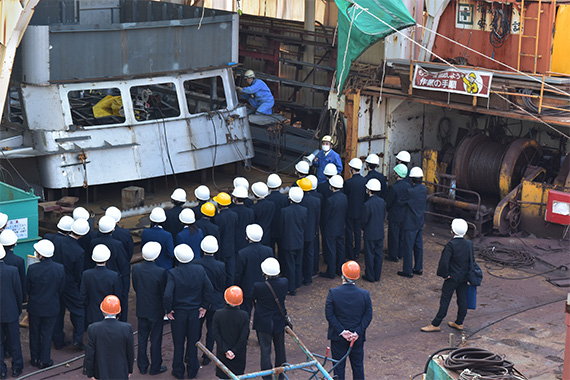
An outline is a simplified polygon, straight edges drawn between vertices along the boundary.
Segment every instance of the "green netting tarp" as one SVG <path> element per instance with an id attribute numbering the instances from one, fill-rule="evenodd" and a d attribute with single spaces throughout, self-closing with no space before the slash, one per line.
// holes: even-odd
<path id="1" fill-rule="evenodd" d="M 415 21 L 401 0 L 335 0 L 339 10 L 338 23 L 337 88 L 340 95 L 352 62 L 370 46 L 379 40 L 399 30 L 415 25 Z"/>

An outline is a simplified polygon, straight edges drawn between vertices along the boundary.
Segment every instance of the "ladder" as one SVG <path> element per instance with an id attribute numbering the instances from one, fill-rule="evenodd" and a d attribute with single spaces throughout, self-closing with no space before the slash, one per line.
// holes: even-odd
<path id="1" fill-rule="evenodd" d="M 544 11 L 542 8 L 542 0 L 538 0 L 538 9 L 536 17 L 527 17 L 525 10 L 525 0 L 521 0 L 521 10 L 519 38 L 517 67 L 517 70 L 520 70 L 521 57 L 533 57 L 534 59 L 533 74 L 536 74 L 537 68 L 538 59 L 542 58 L 542 55 L 538 55 L 540 22 L 541 16 Z M 534 54 L 521 52 L 523 38 L 530 38 L 535 39 Z M 525 20 L 532 20 L 536 21 L 536 33 L 533 35 L 528 34 L 524 34 L 525 28 Z"/>

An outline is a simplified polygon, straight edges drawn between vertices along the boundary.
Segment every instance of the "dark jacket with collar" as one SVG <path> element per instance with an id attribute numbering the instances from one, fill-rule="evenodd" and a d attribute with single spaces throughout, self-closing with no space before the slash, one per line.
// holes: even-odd
<path id="1" fill-rule="evenodd" d="M 265 198 L 268 201 L 273 202 L 275 206 L 275 210 L 271 227 L 271 237 L 275 239 L 281 237 L 282 226 L 281 225 L 281 209 L 289 204 L 288 197 L 277 190 L 271 190 L 270 194 Z"/>
<path id="2" fill-rule="evenodd" d="M 324 235 L 331 237 L 342 236 L 344 235 L 345 221 L 348 203 L 346 195 L 341 191 L 335 191 L 328 199 L 326 203 L 325 209 L 323 212 Z"/>
<path id="3" fill-rule="evenodd" d="M 155 226 L 143 230 L 140 246 L 144 246 L 147 242 L 152 241 L 160 243 L 162 248 L 159 256 L 156 261 L 157 265 L 168 270 L 172 268 L 173 264 L 174 254 L 173 255 L 174 247 L 174 239 L 170 233 L 159 226 Z"/>
<path id="4" fill-rule="evenodd" d="M 217 310 L 223 308 L 225 304 L 224 293 L 228 284 L 224 263 L 215 259 L 213 255 L 205 255 L 199 259 L 195 259 L 191 262 L 195 265 L 199 265 L 203 267 L 212 285 L 212 292 L 209 301 L 209 307 L 206 309 L 213 310 Z"/>
<path id="5" fill-rule="evenodd" d="M 196 226 L 202 230 L 204 237 L 210 235 L 215 236 L 218 242 L 220 241 L 220 236 L 219 227 L 215 224 L 212 222 L 211 218 L 206 216 L 202 216 L 202 218 L 196 221 Z"/>
<path id="6" fill-rule="evenodd" d="M 174 240 L 177 234 L 183 229 L 184 225 L 180 222 L 179 217 L 180 212 L 184 209 L 182 206 L 174 205 L 171 209 L 165 210 L 166 218 L 167 218 L 163 225 L 165 231 L 170 232 Z"/>
<path id="7" fill-rule="evenodd" d="M 60 249 L 61 253 L 58 258 L 63 261 L 53 260 L 59 262 L 64 266 L 66 283 L 64 293 L 73 295 L 75 300 L 79 298 L 79 289 L 84 266 L 84 253 L 83 249 L 79 244 L 78 240 L 69 235 L 59 241 L 59 246 L 56 250 Z M 56 256 L 54 253 L 54 259 Z"/>
<path id="8" fill-rule="evenodd" d="M 99 244 L 107 246 L 111 252 L 110 258 L 106 263 L 106 267 L 109 269 L 119 273 L 122 284 L 122 289 L 125 290 L 130 288 L 130 261 L 128 261 L 127 254 L 122 243 L 118 239 L 113 238 L 111 234 L 102 234 L 98 237 L 91 240 L 91 252 L 93 252 L 94 247 Z M 95 267 L 95 262 L 93 262 L 93 267 Z"/>
<path id="9" fill-rule="evenodd" d="M 246 227 L 249 225 L 254 223 L 254 211 L 250 208 L 243 204 L 235 204 L 231 210 L 238 215 L 238 222 L 236 226 L 235 246 L 235 250 L 238 251 L 243 248 L 247 246 L 248 243 L 246 235 Z"/>
<path id="10" fill-rule="evenodd" d="M 216 215 L 213 221 L 219 228 L 220 235 L 219 246 L 219 250 L 215 258 L 226 258 L 230 257 L 236 253 L 235 244 L 238 232 L 237 228 L 238 220 L 238 215 L 228 208 L 224 208 Z"/>
<path id="11" fill-rule="evenodd" d="M 6 264 L 0 259 L 0 323 L 10 323 L 18 320 L 22 310 L 23 293 L 22 292 L 20 280 L 17 268 Z"/>
<path id="12" fill-rule="evenodd" d="M 162 305 L 164 292 L 167 280 L 167 271 L 154 263 L 149 261 L 145 261 L 132 267 L 132 277 L 133 287 L 136 293 L 136 315 L 140 318 L 147 318 L 151 320 L 158 320 L 162 318 L 164 314 Z"/>
<path id="13" fill-rule="evenodd" d="M 168 277 L 167 284 L 164 295 L 163 304 L 164 309 L 167 313 L 173 310 L 196 310 L 200 308 L 209 309 L 212 298 L 213 288 L 204 268 L 201 266 L 190 263 L 180 264 L 176 267 L 168 272 Z"/>
<path id="14" fill-rule="evenodd" d="M 39 262 L 29 266 L 27 276 L 28 306 L 28 312 L 36 316 L 44 317 L 55 316 L 59 314 L 60 304 L 60 296 L 63 292 L 65 287 L 65 271 L 63 265 L 55 262 L 50 258 L 44 258 Z"/>
<path id="15" fill-rule="evenodd" d="M 320 221 L 321 209 L 321 202 L 320 198 L 314 195 L 312 191 L 310 192 L 305 192 L 302 200 L 300 205 L 307 209 L 307 222 L 304 228 L 304 241 L 306 242 L 313 241 L 318 231 Z"/>
<path id="16" fill-rule="evenodd" d="M 134 249 L 134 245 L 133 238 L 131 232 L 127 229 L 120 227 L 117 225 L 111 236 L 116 239 L 122 243 L 125 251 L 127 255 L 128 263 L 132 258 Z"/>
<path id="17" fill-rule="evenodd" d="M 263 245 L 259 242 L 250 244 L 238 252 L 238 258 L 236 264 L 236 283 L 243 291 L 244 298 L 251 298 L 252 296 L 254 283 L 257 282 L 264 281 L 264 277 L 261 268 L 261 264 L 266 258 L 273 257 L 273 252 L 270 247 Z"/>
<path id="18" fill-rule="evenodd" d="M 97 266 L 94 268 L 84 271 L 81 282 L 80 293 L 86 313 L 86 318 L 89 323 L 102 320 L 103 316 L 100 310 L 100 304 L 107 295 L 115 295 L 120 297 L 122 290 L 122 286 L 119 274 L 103 266 Z"/>
<path id="19" fill-rule="evenodd" d="M 437 275 L 445 279 L 449 276 L 454 280 L 460 283 L 466 282 L 470 267 L 470 261 L 473 257 L 473 245 L 471 241 L 461 237 L 455 237 L 446 244 L 443 250 L 438 264 Z"/>
<path id="20" fill-rule="evenodd" d="M 255 308 L 253 324 L 253 329 L 259 332 L 274 334 L 283 332 L 285 328 L 285 322 L 279 308 L 277 307 L 275 299 L 265 281 L 261 282 L 255 282 L 252 297 L 254 302 Z M 284 312 L 286 311 L 285 306 L 285 299 L 288 288 L 288 282 L 287 278 L 273 278 L 268 280 L 272 287 L 277 297 Z"/>
<path id="21" fill-rule="evenodd" d="M 363 239 L 372 241 L 384 239 L 385 201 L 377 195 L 372 195 L 365 203 L 361 223 L 363 231 Z"/>
<path id="22" fill-rule="evenodd" d="M 263 231 L 263 235 L 261 243 L 265 245 L 269 245 L 271 240 L 271 228 L 276 207 L 275 203 L 272 202 L 266 199 L 259 199 L 251 208 L 254 212 L 254 222 L 262 227 Z"/>
<path id="23" fill-rule="evenodd" d="M 246 366 L 247 341 L 249 336 L 249 317 L 248 313 L 236 307 L 227 306 L 216 312 L 213 318 L 212 331 L 213 336 L 216 342 L 216 356 L 237 375 L 243 374 Z M 219 378 L 227 378 L 227 375 L 220 369 L 216 367 L 216 376 Z M 236 356 L 231 360 L 227 359 L 225 354 L 230 349 Z"/>
<path id="24" fill-rule="evenodd" d="M 370 170 L 372 171 L 369 171 L 365 178 L 366 182 L 367 183 L 370 179 L 374 178 L 378 179 L 381 185 L 381 188 L 379 196 L 384 199 L 385 199 L 388 191 L 388 184 L 386 178 L 382 173 L 375 170 Z"/>
<path id="25" fill-rule="evenodd" d="M 402 201 L 407 195 L 405 194 L 410 187 L 410 184 L 404 180 L 397 180 L 389 189 L 385 200 L 388 213 L 388 220 L 395 222 L 402 222 L 404 218 L 405 212 L 405 204 L 402 203 Z"/>
<path id="26" fill-rule="evenodd" d="M 408 188 L 404 195 L 403 203 L 405 204 L 405 212 L 402 226 L 404 230 L 418 230 L 423 228 L 424 222 L 424 214 L 426 206 L 427 192 L 426 186 L 422 184 L 418 184 L 409 188 Z"/>
<path id="27" fill-rule="evenodd" d="M 5 253 L 6 252 L 5 256 L 3 260 L 6 265 L 12 266 L 16 268 L 18 272 L 19 276 L 19 280 L 21 285 L 23 297 L 25 299 L 27 294 L 26 283 L 26 264 L 24 259 L 14 254 L 12 250 L 5 249 Z"/>
<path id="28" fill-rule="evenodd" d="M 307 209 L 299 204 L 295 203 L 292 203 L 281 210 L 282 226 L 282 240 L 279 249 L 290 250 L 294 250 L 303 249 L 305 238 L 305 226 L 307 225 L 308 215 Z"/>
<path id="29" fill-rule="evenodd" d="M 366 199 L 366 180 L 363 176 L 358 173 L 356 173 L 349 179 L 344 182 L 343 191 L 346 194 L 348 203 L 347 208 L 346 219 L 360 219 L 362 215 L 363 206 Z"/>
<path id="30" fill-rule="evenodd" d="M 372 320 L 373 312 L 370 294 L 367 290 L 362 289 L 353 284 L 346 283 L 338 287 L 329 290 L 326 302 L 325 311 L 327 321 L 329 322 L 328 335 L 328 340 L 341 340 L 345 339 L 340 335 L 344 330 L 355 332 L 359 335 L 359 339 L 366 340 L 365 332 Z"/>

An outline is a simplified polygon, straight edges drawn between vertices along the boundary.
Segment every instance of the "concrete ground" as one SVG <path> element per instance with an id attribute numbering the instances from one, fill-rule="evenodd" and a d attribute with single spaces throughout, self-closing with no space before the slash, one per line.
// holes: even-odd
<path id="1" fill-rule="evenodd" d="M 485 263 L 480 261 L 484 274 L 483 284 L 478 290 L 477 310 L 469 310 L 463 334 L 447 326 L 447 321 L 453 321 L 457 310 L 453 299 L 447 317 L 442 324 L 442 331 L 437 333 L 422 333 L 419 328 L 430 323 L 437 311 L 442 281 L 435 273 L 441 250 L 451 236 L 448 227 L 432 220 L 427 222 L 424 231 L 424 275 L 407 279 L 396 275 L 402 264 L 384 261 L 381 282 L 373 284 L 359 280 L 357 285 L 370 291 L 374 309 L 374 318 L 367 332 L 367 341 L 365 345 L 365 371 L 368 379 L 407 379 L 422 372 L 427 359 L 435 350 L 448 347 L 451 339 L 458 347 L 464 338 L 466 346 L 486 348 L 515 363 L 515 367 L 530 379 L 554 379 L 561 378 L 565 339 L 564 308 L 567 291 L 544 280 L 548 277 L 559 278 L 568 276 L 567 272 L 558 271 L 532 277 L 533 274 L 542 273 L 554 267 L 547 263 L 570 264 L 568 242 L 552 241 L 559 248 L 546 250 L 540 257 L 545 260 L 524 271 L 506 268 L 490 270 L 497 278 L 486 272 Z M 316 277 L 312 286 L 303 286 L 294 297 L 287 296 L 286 305 L 293 320 L 295 332 L 312 352 L 324 354 L 329 343 L 326 338 L 327 324 L 324 313 L 324 305 L 328 290 L 341 284 L 340 278 L 332 280 Z M 30 379 L 67 378 L 83 378 L 81 371 L 82 358 L 64 366 L 33 375 Z M 249 336 L 246 373 L 259 370 L 259 348 L 254 330 Z M 171 379 L 172 343 L 169 326 L 164 326 L 163 359 L 169 371 L 157 378 Z M 287 357 L 289 363 L 302 363 L 306 358 L 291 338 L 286 337 Z M 83 352 L 67 347 L 59 351 L 52 350 L 52 357 L 56 364 L 79 356 Z M 25 362 L 24 374 L 29 374 L 36 369 L 29 365 L 28 329 L 21 329 L 22 343 Z M 147 196 L 149 202 L 166 201 L 171 190 L 157 188 L 156 194 Z M 211 364 L 199 370 L 197 379 L 214 379 L 215 366 Z M 131 289 L 129 320 L 136 331 L 135 294 Z M 178 180 L 188 191 L 197 187 L 197 178 L 188 176 Z M 230 186 L 231 174 L 215 174 L 218 185 Z M 475 248 L 483 248 L 498 242 L 483 239 L 475 241 Z M 267 174 L 254 171 L 246 175 L 249 179 L 264 180 Z M 288 376 L 292 379 L 309 379 L 309 374 L 297 371 Z M 121 222 L 129 226 L 145 224 L 141 217 Z M 136 365 L 131 379 L 143 379 L 151 376 L 139 374 Z M 68 320 L 65 331 L 71 335 L 71 326 Z M 117 196 L 105 198 L 117 201 Z M 364 265 L 362 255 L 358 262 Z M 109 206 L 104 202 L 100 202 L 103 207 Z"/>

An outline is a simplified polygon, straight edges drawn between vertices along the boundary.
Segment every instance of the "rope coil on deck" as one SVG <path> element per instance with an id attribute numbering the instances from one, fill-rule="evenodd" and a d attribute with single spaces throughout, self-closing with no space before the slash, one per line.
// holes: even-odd
<path id="1" fill-rule="evenodd" d="M 479 253 L 479 257 L 483 258 L 485 261 L 490 262 L 504 266 L 508 266 L 514 268 L 533 266 L 535 260 L 533 256 L 527 251 L 504 248 L 492 247 L 482 249 Z"/>
<path id="2" fill-rule="evenodd" d="M 451 352 L 444 362 L 444 366 L 448 369 L 457 371 L 461 371 L 460 379 L 468 380 L 475 379 L 483 380 L 510 379 L 525 379 L 514 367 L 513 363 L 490 351 L 481 348 L 473 347 L 461 348 Z"/>

